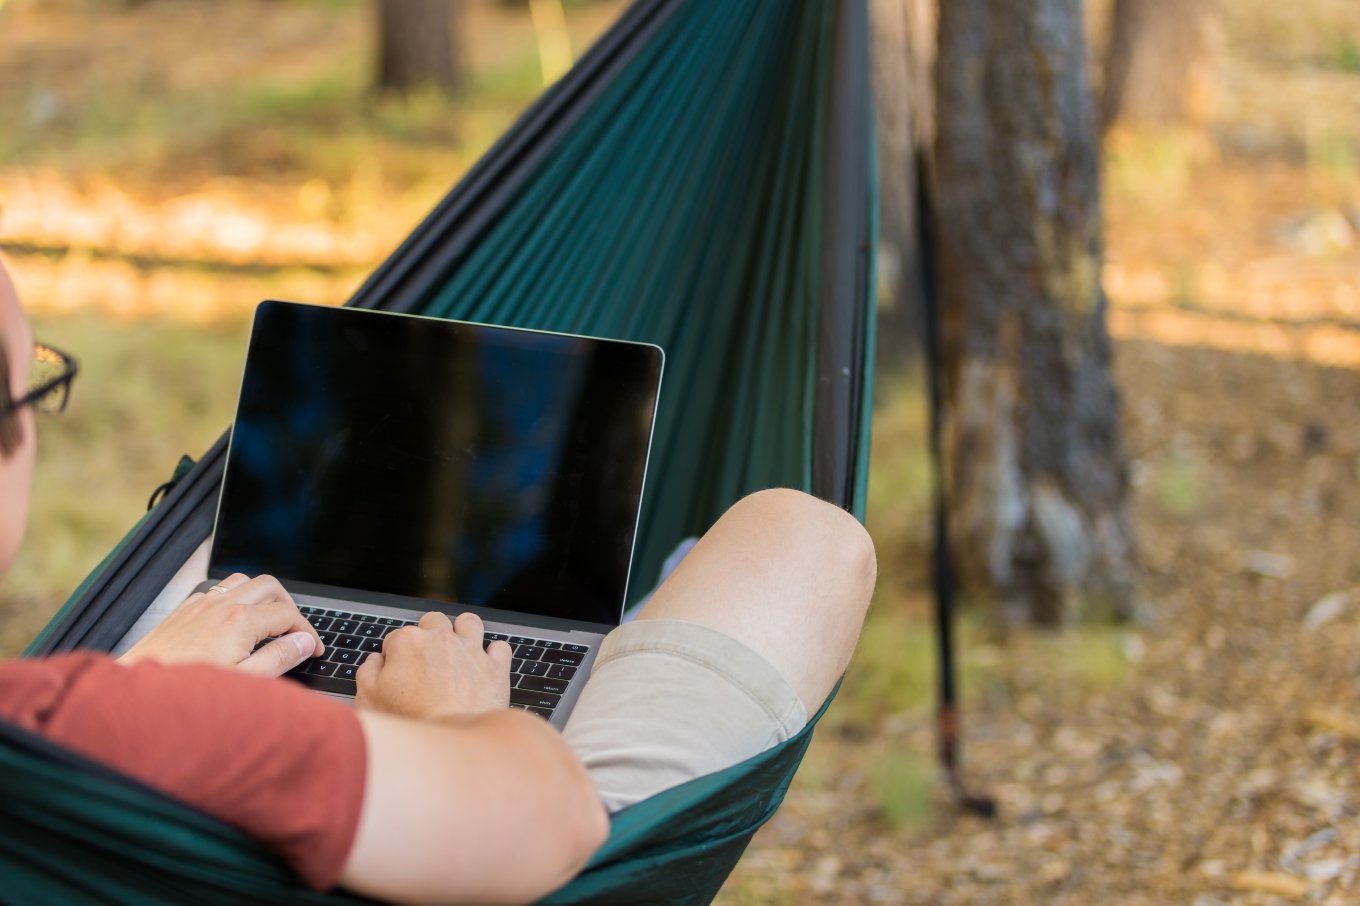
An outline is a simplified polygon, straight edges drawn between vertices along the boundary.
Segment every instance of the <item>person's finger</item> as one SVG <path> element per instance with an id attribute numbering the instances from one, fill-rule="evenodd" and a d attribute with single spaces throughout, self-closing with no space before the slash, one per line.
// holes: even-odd
<path id="1" fill-rule="evenodd" d="M 509 644 L 503 640 L 492 641 L 486 648 L 486 652 L 497 665 L 505 667 L 508 671 L 513 655 L 513 650 Z"/>
<path id="2" fill-rule="evenodd" d="M 419 628 L 432 630 L 445 628 L 449 629 L 453 629 L 453 623 L 445 613 L 435 611 L 431 611 L 424 614 L 418 622 Z"/>
<path id="3" fill-rule="evenodd" d="M 383 653 L 373 653 L 368 656 L 356 671 L 355 677 L 357 689 L 356 694 L 356 707 L 367 707 L 368 699 L 374 693 L 379 674 L 385 665 L 385 659 Z"/>
<path id="4" fill-rule="evenodd" d="M 466 640 L 472 642 L 481 647 L 485 630 L 484 623 L 478 615 L 470 612 L 463 612 L 453 622 L 453 628 L 455 633 Z"/>
<path id="5" fill-rule="evenodd" d="M 306 633 L 313 640 L 315 653 L 319 655 L 326 649 L 315 629 L 300 612 L 290 598 L 285 600 L 275 598 L 252 604 L 235 601 L 240 617 L 256 636 L 254 642 L 272 636 L 281 636 L 293 632 Z"/>
<path id="6" fill-rule="evenodd" d="M 378 674 L 383 668 L 385 664 L 385 656 L 379 652 L 373 652 L 365 659 L 356 672 L 356 682 L 362 685 L 376 680 Z"/>
<path id="7" fill-rule="evenodd" d="M 273 640 L 239 663 L 238 667 L 245 672 L 265 676 L 278 676 L 292 669 L 311 656 L 315 650 L 315 640 L 305 632 L 292 632 Z"/>
<path id="8" fill-rule="evenodd" d="M 384 637 L 382 641 L 382 653 L 388 653 L 398 646 L 405 645 L 416 632 L 416 628 L 409 626 L 403 626 L 395 629 Z"/>

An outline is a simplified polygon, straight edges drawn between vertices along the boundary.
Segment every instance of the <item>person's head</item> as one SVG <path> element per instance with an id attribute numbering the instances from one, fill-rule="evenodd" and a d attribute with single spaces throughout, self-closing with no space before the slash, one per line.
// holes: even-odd
<path id="1" fill-rule="evenodd" d="M 23 537 L 27 519 L 29 492 L 36 447 L 32 406 L 16 407 L 12 403 L 24 394 L 32 361 L 33 339 L 19 304 L 16 292 L 2 261 L 0 261 L 0 380 L 0 440 L 0 575 L 8 570 L 16 555 Z"/>

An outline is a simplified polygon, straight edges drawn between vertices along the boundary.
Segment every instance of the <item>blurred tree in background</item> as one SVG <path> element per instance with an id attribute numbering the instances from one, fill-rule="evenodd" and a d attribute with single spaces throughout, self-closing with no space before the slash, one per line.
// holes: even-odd
<path id="1" fill-rule="evenodd" d="M 450 91 L 457 86 L 460 73 L 458 47 L 459 4 L 453 0 L 375 0 L 377 19 L 377 86 L 380 91 L 402 93 L 426 87 Z"/>
<path id="2" fill-rule="evenodd" d="M 1098 139 L 1080 0 L 952 0 L 940 5 L 934 159 L 940 318 L 939 335 L 943 477 L 956 572 L 966 592 L 1000 603 L 1009 622 L 1068 623 L 1095 609 L 1127 615 L 1132 592 L 1133 546 L 1127 508 L 1128 482 L 1118 434 L 1119 417 L 1102 285 Z"/>
<path id="3" fill-rule="evenodd" d="M 1101 109 L 1103 127 L 1108 129 L 1118 124 L 1165 126 L 1186 126 L 1198 131 L 1207 127 L 1211 115 L 1222 40 L 1217 0 L 1114 0 L 1109 45 L 1105 59 Z"/>
<path id="4" fill-rule="evenodd" d="M 933 70 L 936 30 L 936 0 L 872 0 L 870 8 L 874 87 L 879 155 L 879 187 L 880 209 L 878 313 L 879 356 L 884 368 L 899 369 L 914 359 L 921 348 L 921 330 L 924 304 L 922 223 L 919 192 L 922 169 L 928 166 L 927 152 L 933 141 Z"/>

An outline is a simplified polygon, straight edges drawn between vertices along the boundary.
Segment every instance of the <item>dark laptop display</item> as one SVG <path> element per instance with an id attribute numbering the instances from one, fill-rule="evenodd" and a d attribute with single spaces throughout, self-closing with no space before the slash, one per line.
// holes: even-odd
<path id="1" fill-rule="evenodd" d="M 604 624 L 617 624 L 623 608 L 663 357 L 654 346 L 380 313 L 266 302 L 257 311 L 220 502 L 210 575 L 272 573 L 284 581 L 499 609 Z"/>

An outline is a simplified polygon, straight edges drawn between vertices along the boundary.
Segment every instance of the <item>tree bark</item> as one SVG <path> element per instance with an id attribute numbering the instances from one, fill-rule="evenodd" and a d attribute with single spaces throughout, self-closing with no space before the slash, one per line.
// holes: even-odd
<path id="1" fill-rule="evenodd" d="M 910 363 L 921 349 L 924 297 L 921 225 L 919 219 L 918 181 L 933 135 L 933 93 L 931 73 L 934 65 L 935 15 L 933 0 L 873 0 L 870 9 L 873 44 L 873 76 L 879 156 L 880 196 L 878 357 L 884 368 L 899 370 Z"/>
<path id="2" fill-rule="evenodd" d="M 423 87 L 433 87 L 447 91 L 456 87 L 459 74 L 454 36 L 457 18 L 453 0 L 376 0 L 378 47 L 377 87 L 384 92 L 404 93 Z"/>
<path id="3" fill-rule="evenodd" d="M 941 5 L 937 75 L 936 208 L 943 472 L 956 574 L 965 594 L 999 602 L 1008 622 L 1067 623 L 1093 610 L 1128 615 L 1133 588 L 1133 546 L 1128 516 L 1126 467 L 1118 436 L 1118 410 L 1100 274 L 1102 248 L 1097 137 L 1079 0 L 951 0 Z"/>
<path id="4" fill-rule="evenodd" d="M 1133 125 L 1186 126 L 1197 130 L 1207 128 L 1212 112 L 1222 39 L 1216 0 L 1115 0 L 1102 89 L 1102 125 L 1107 130 L 1119 122 Z"/>

